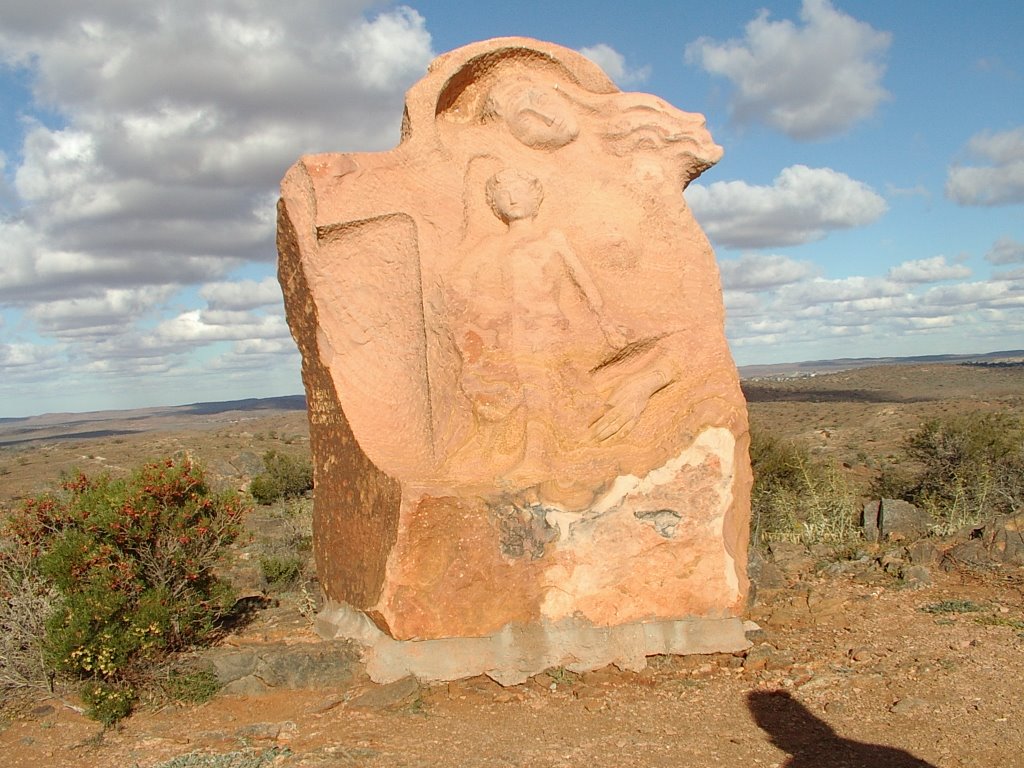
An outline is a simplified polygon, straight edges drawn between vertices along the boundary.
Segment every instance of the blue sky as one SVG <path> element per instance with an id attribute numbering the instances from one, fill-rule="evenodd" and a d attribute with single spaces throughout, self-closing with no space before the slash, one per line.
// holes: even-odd
<path id="1" fill-rule="evenodd" d="M 386 150 L 397 142 L 403 94 L 436 54 L 489 36 L 526 35 L 581 50 L 603 66 L 623 89 L 653 92 L 684 110 L 703 113 L 726 157 L 688 189 L 685 196 L 714 243 L 722 272 L 732 350 L 739 365 L 843 357 L 975 352 L 1024 348 L 1024 8 L 1017 2 L 774 1 L 713 3 L 665 2 L 370 3 L 353 1 L 79 0 L 0 1 L 0 417 L 301 393 L 299 360 L 288 332 L 274 275 L 274 206 L 277 182 L 299 155 L 310 152 Z"/>

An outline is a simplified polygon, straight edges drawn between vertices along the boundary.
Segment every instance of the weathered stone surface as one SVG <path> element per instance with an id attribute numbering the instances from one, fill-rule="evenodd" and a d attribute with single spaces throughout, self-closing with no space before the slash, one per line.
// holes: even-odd
<path id="1" fill-rule="evenodd" d="M 722 155 L 697 115 L 682 112 L 653 96 L 619 92 L 598 67 L 573 51 L 529 39 L 507 38 L 467 46 L 438 58 L 407 95 L 401 145 L 387 153 L 305 155 L 285 176 L 279 208 L 279 271 L 290 327 L 302 354 L 315 472 L 315 553 L 326 596 L 362 610 L 389 636 L 402 641 L 503 637 L 534 665 L 545 653 L 522 645 L 549 636 L 586 644 L 609 628 L 732 619 L 745 605 L 750 476 L 746 409 L 725 339 L 720 283 L 712 251 L 680 191 Z"/>

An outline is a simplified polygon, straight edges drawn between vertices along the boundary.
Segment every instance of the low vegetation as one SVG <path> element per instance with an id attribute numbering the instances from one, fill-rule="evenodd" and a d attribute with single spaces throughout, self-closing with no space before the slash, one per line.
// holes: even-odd
<path id="1" fill-rule="evenodd" d="M 777 540 L 799 541 L 808 544 L 824 543 L 841 546 L 857 536 L 857 500 L 849 488 L 840 469 L 831 461 L 814 457 L 806 447 L 798 443 L 785 441 L 754 431 L 750 448 L 754 480 L 751 503 L 751 538 L 755 546 Z"/>
<path id="2" fill-rule="evenodd" d="M 931 513 L 935 533 L 946 535 L 996 516 L 1024 509 L 1024 420 L 1011 414 L 975 412 L 929 421 L 907 437 L 900 452 L 882 468 L 870 491 L 875 498 L 894 498 L 908 501 Z M 754 430 L 750 449 L 753 472 L 751 538 L 755 545 L 781 539 L 808 543 L 841 544 L 857 538 L 860 503 L 839 467 L 831 460 L 814 456 L 808 448 L 798 442 L 787 442 Z"/>
<path id="3" fill-rule="evenodd" d="M 1011 513 L 1024 507 L 1024 420 L 1011 414 L 975 412 L 929 421 L 907 438 L 904 444 L 904 460 L 884 467 L 875 490 L 879 496 L 904 499 L 930 512 L 937 532 L 947 534 L 1001 514 Z"/>
<path id="4" fill-rule="evenodd" d="M 306 458 L 298 457 L 272 450 L 268 450 L 263 457 L 264 471 L 252 479 L 249 490 L 252 496 L 260 504 L 269 505 L 279 500 L 293 498 L 301 496 L 313 488 L 313 476 L 311 462 Z"/>
<path id="5" fill-rule="evenodd" d="M 146 464 L 126 479 L 90 478 L 80 472 L 64 480 L 57 491 L 28 499 L 5 520 L 0 559 L 0 627 L 3 636 L 0 660 L 0 687 L 53 687 L 55 681 L 77 682 L 88 715 L 108 725 L 127 715 L 152 671 L 176 652 L 210 640 L 235 601 L 231 590 L 213 570 L 238 534 L 244 506 L 236 493 L 213 494 L 199 466 L 187 457 Z"/>

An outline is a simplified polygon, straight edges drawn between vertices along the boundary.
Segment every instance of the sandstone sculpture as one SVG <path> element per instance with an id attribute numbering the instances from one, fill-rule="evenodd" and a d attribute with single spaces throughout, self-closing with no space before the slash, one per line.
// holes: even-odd
<path id="1" fill-rule="evenodd" d="M 474 44 L 439 57 L 407 95 L 401 144 L 387 153 L 305 155 L 285 176 L 279 208 L 279 271 L 290 327 L 302 354 L 315 470 L 315 550 L 322 587 L 335 607 L 321 617 L 322 630 L 356 635 L 367 644 L 371 674 L 382 681 L 407 674 L 442 679 L 486 672 L 502 682 L 515 682 L 556 663 L 583 670 L 612 662 L 636 668 L 648 654 L 726 651 L 746 647 L 739 616 L 745 601 L 750 478 L 746 410 L 725 337 L 720 283 L 711 248 L 682 198 L 682 188 L 721 157 L 700 115 L 685 113 L 650 95 L 620 92 L 597 66 L 573 51 L 529 39 L 505 38 Z"/>

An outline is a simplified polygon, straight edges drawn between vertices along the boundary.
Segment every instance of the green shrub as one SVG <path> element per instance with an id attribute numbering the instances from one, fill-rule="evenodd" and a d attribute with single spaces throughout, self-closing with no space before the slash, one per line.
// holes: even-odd
<path id="1" fill-rule="evenodd" d="M 884 469 L 876 485 L 876 491 L 887 492 L 887 497 L 902 498 L 930 511 L 939 532 L 949 533 L 967 525 L 974 525 L 991 516 L 1013 512 L 1024 506 L 1024 420 L 1009 414 L 974 412 L 927 422 L 903 443 L 908 464 Z"/>
<path id="2" fill-rule="evenodd" d="M 87 682 L 83 685 L 80 692 L 83 702 L 86 706 L 85 711 L 86 715 L 108 727 L 127 716 L 131 713 L 135 698 L 134 690 L 124 684 L 118 685 L 95 680 Z"/>
<path id="3" fill-rule="evenodd" d="M 250 492 L 255 500 L 262 504 L 270 504 L 278 500 L 300 496 L 313 488 L 313 477 L 311 464 L 308 460 L 280 453 L 275 450 L 270 450 L 263 455 L 264 472 L 254 477 L 250 484 Z"/>
<path id="4" fill-rule="evenodd" d="M 782 539 L 814 543 L 842 544 L 858 536 L 855 499 L 838 467 L 832 462 L 816 460 L 804 445 L 784 441 L 753 431 L 750 451 L 754 480 L 752 491 L 751 540 L 756 544 Z"/>
<path id="5" fill-rule="evenodd" d="M 60 492 L 27 499 L 7 523 L 13 551 L 34 558 L 40 575 L 54 590 L 54 606 L 46 620 L 40 651 L 47 667 L 73 679 L 88 681 L 82 692 L 90 712 L 105 723 L 130 711 L 134 684 L 145 670 L 169 654 L 209 639 L 234 602 L 230 589 L 215 576 L 214 569 L 226 546 L 238 536 L 243 507 L 236 494 L 213 495 L 200 468 L 188 458 L 146 464 L 128 479 L 90 478 L 80 473 L 63 483 Z M 15 568 L 17 559 L 8 551 L 0 570 Z"/>
<path id="6" fill-rule="evenodd" d="M 215 672 L 209 669 L 172 669 L 163 677 L 159 681 L 160 688 L 167 698 L 176 702 L 190 704 L 199 704 L 210 700 L 220 688 L 220 683 Z"/>
<path id="7" fill-rule="evenodd" d="M 301 575 L 303 561 L 298 556 L 286 554 L 281 555 L 273 554 L 260 557 L 260 565 L 263 576 L 269 586 L 278 590 L 286 590 L 296 585 Z"/>

